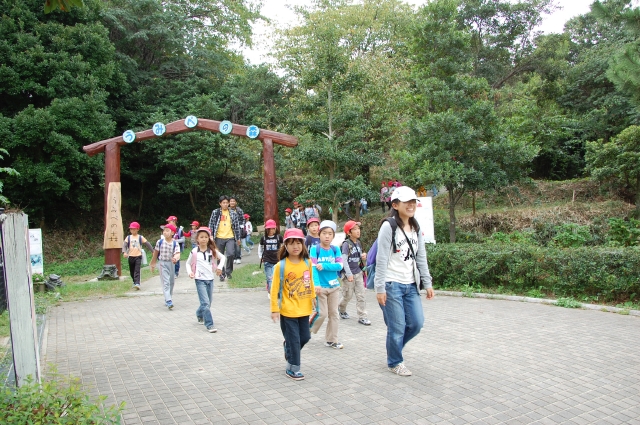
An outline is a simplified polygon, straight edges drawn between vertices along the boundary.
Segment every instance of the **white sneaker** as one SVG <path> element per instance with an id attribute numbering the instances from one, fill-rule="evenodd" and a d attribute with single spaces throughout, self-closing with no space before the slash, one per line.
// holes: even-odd
<path id="1" fill-rule="evenodd" d="M 400 376 L 410 376 L 413 374 L 412 373 L 403 363 L 399 363 L 399 364 L 392 368 L 390 367 L 388 368 L 390 372 L 394 373 Z"/>
<path id="2" fill-rule="evenodd" d="M 236 261 L 236 264 L 241 264 L 241 259 L 234 260 Z"/>

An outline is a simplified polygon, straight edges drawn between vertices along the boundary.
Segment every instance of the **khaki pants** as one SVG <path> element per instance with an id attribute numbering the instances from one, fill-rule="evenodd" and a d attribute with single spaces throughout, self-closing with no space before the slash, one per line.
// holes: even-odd
<path id="1" fill-rule="evenodd" d="M 366 307 L 364 282 L 363 279 L 363 274 L 361 271 L 360 273 L 353 275 L 353 281 L 349 282 L 346 277 L 342 279 L 341 292 L 342 298 L 338 308 L 339 312 L 342 313 L 346 312 L 347 305 L 351 300 L 355 292 L 356 300 L 356 305 L 358 317 L 359 319 L 363 319 L 367 318 Z"/>
<path id="2" fill-rule="evenodd" d="M 326 318 L 328 317 L 328 321 L 326 329 L 326 342 L 339 342 L 338 337 L 338 325 L 339 323 L 338 306 L 340 294 L 339 287 L 334 288 L 321 288 L 321 292 L 317 296 L 320 308 L 320 313 L 311 330 L 316 335 Z"/>

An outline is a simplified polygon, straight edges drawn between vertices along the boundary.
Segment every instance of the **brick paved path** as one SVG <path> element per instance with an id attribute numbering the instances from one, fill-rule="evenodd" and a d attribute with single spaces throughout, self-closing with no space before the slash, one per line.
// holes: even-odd
<path id="1" fill-rule="evenodd" d="M 439 424 L 494 423 L 640 424 L 640 318 L 622 315 L 506 301 L 444 297 L 425 302 L 426 328 L 405 348 L 405 362 L 415 375 L 411 377 L 397 377 L 386 370 L 384 341 L 385 329 L 373 292 L 367 292 L 372 327 L 363 327 L 353 319 L 341 321 L 340 338 L 346 348 L 338 351 L 326 347 L 319 332 L 301 352 L 305 380 L 297 383 L 285 378 L 281 330 L 268 318 L 268 301 L 265 292 L 223 292 L 215 294 L 213 312 L 218 334 L 209 334 L 195 319 L 197 296 L 194 292 L 174 294 L 175 311 L 168 311 L 158 295 L 69 303 L 53 309 L 49 317 L 45 362 L 56 364 L 59 372 L 80 377 L 93 393 L 107 395 L 109 403 L 126 401 L 124 424 L 238 424 L 242 423 L 333 424 L 396 423 Z M 351 304 L 348 311 L 354 315 L 356 306 Z M 182 286 L 192 285 L 184 279 Z"/>

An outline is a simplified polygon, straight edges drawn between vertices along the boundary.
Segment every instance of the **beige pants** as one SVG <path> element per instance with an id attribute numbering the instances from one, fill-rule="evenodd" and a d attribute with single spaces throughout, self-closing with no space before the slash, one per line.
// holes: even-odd
<path id="1" fill-rule="evenodd" d="M 339 342 L 338 337 L 338 328 L 339 320 L 338 307 L 340 295 L 339 287 L 334 288 L 321 288 L 321 292 L 317 296 L 320 308 L 320 313 L 311 330 L 316 335 L 326 318 L 328 317 L 328 322 L 326 328 L 326 341 L 331 342 Z"/>
<path id="2" fill-rule="evenodd" d="M 342 279 L 341 292 L 342 298 L 338 308 L 339 312 L 344 313 L 346 310 L 347 305 L 353 297 L 354 293 L 356 297 L 356 305 L 358 317 L 359 319 L 363 319 L 367 318 L 366 307 L 364 282 L 363 279 L 363 274 L 361 271 L 360 273 L 353 275 L 353 281 L 349 282 L 347 278 Z"/>

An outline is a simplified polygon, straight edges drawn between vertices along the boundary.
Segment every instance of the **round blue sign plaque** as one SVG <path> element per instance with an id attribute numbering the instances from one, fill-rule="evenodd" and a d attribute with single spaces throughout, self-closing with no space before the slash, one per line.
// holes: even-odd
<path id="1" fill-rule="evenodd" d="M 227 135 L 228 134 L 232 131 L 233 125 L 230 121 L 226 120 L 225 120 L 221 122 L 219 128 L 220 133 Z"/>
<path id="2" fill-rule="evenodd" d="M 189 128 L 193 128 L 197 125 L 198 121 L 197 117 L 190 115 L 191 116 L 187 116 L 185 120 L 185 126 Z"/>
<path id="3" fill-rule="evenodd" d="M 136 138 L 135 132 L 132 131 L 132 130 L 128 130 L 124 132 L 122 136 L 124 141 L 127 143 L 131 143 L 135 141 L 135 136 Z"/>
<path id="4" fill-rule="evenodd" d="M 260 130 L 257 126 L 253 125 L 252 125 L 247 128 L 246 133 L 247 137 L 254 139 L 259 136 Z"/>
<path id="5" fill-rule="evenodd" d="M 157 136 L 161 136 L 165 133 L 166 129 L 166 127 L 163 123 L 159 122 L 158 122 L 154 124 L 152 129 L 153 133 Z"/>

